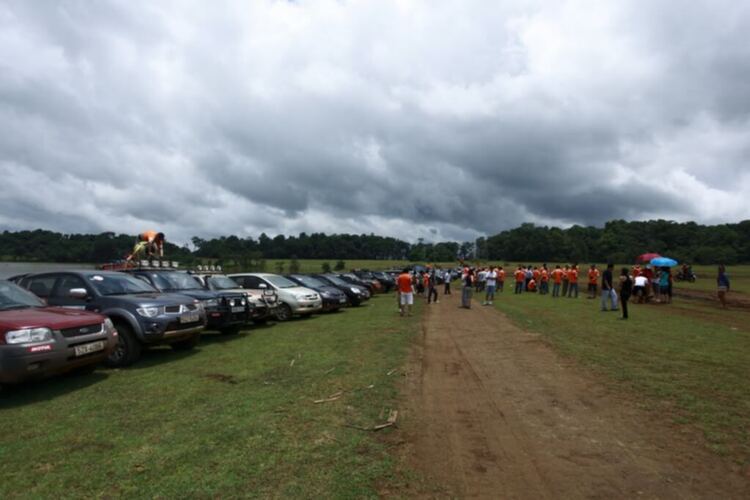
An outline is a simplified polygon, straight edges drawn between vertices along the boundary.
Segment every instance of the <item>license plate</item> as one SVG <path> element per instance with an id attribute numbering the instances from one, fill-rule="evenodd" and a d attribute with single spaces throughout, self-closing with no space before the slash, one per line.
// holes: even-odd
<path id="1" fill-rule="evenodd" d="M 104 341 L 99 341 L 77 346 L 74 347 L 75 355 L 80 356 L 88 354 L 94 352 L 99 351 L 104 349 Z"/>
<path id="2" fill-rule="evenodd" d="M 245 312 L 245 307 L 241 306 L 237 306 L 239 307 L 232 307 L 231 310 L 232 313 L 238 313 Z"/>
<path id="3" fill-rule="evenodd" d="M 343 298 L 339 300 L 339 303 L 346 303 L 346 299 L 344 298 Z"/>
<path id="4" fill-rule="evenodd" d="M 198 312 L 189 312 L 187 313 L 183 313 L 180 317 L 179 321 L 181 322 L 179 323 L 191 323 L 199 321 L 199 316 Z"/>

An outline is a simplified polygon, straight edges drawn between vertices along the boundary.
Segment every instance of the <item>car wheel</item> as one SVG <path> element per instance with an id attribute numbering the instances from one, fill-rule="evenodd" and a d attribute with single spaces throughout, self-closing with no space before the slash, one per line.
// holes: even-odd
<path id="1" fill-rule="evenodd" d="M 291 308 L 288 304 L 282 303 L 277 307 L 276 316 L 279 321 L 286 321 L 291 319 L 293 314 Z"/>
<path id="2" fill-rule="evenodd" d="M 220 334 L 223 335 L 234 335 L 238 334 L 241 330 L 241 326 L 234 326 L 226 327 L 222 329 L 219 330 Z"/>
<path id="3" fill-rule="evenodd" d="M 173 350 L 180 351 L 184 351 L 191 350 L 196 347 L 198 343 L 200 338 L 200 334 L 196 334 L 187 339 L 172 343 L 171 346 Z"/>
<path id="4" fill-rule="evenodd" d="M 116 322 L 115 326 L 118 333 L 118 341 L 115 348 L 105 361 L 105 364 L 110 367 L 122 367 L 129 366 L 140 358 L 142 347 L 131 327 L 127 324 L 123 322 Z"/>

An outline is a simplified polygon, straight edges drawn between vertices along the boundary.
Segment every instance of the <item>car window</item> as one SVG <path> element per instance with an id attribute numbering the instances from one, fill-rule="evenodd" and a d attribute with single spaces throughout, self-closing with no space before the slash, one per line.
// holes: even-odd
<path id="1" fill-rule="evenodd" d="M 86 285 L 83 279 L 75 275 L 64 275 L 59 280 L 52 294 L 52 297 L 70 299 L 70 289 L 79 288 L 87 289 Z"/>
<path id="2" fill-rule="evenodd" d="M 29 279 L 27 289 L 40 298 L 48 298 L 53 290 L 55 282 L 58 276 L 56 275 L 45 275 L 47 276 L 32 277 Z"/>
<path id="3" fill-rule="evenodd" d="M 243 288 L 250 289 L 258 289 L 261 282 L 260 279 L 254 276 L 241 276 L 232 278 L 239 283 Z"/>
<path id="4" fill-rule="evenodd" d="M 0 310 L 4 310 L 34 307 L 43 307 L 45 304 L 37 297 L 31 293 L 16 285 L 7 281 L 0 281 Z"/>
<path id="5" fill-rule="evenodd" d="M 268 282 L 278 288 L 284 289 L 285 288 L 291 288 L 300 286 L 288 279 L 282 276 L 272 275 L 268 275 L 264 280 Z"/>
<path id="6" fill-rule="evenodd" d="M 152 293 L 156 291 L 152 286 L 130 275 L 122 273 L 103 273 L 101 274 L 93 274 L 86 277 L 89 284 L 101 294 L 106 296 L 132 294 L 145 293 Z"/>

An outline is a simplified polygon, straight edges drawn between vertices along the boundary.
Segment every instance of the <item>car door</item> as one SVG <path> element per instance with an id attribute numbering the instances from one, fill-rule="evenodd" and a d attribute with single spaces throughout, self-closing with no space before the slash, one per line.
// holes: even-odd
<path id="1" fill-rule="evenodd" d="M 22 286 L 42 299 L 50 305 L 56 305 L 50 302 L 50 297 L 54 288 L 58 275 L 50 274 L 46 274 L 44 275 L 34 275 L 24 278 L 21 282 Z"/>
<path id="2" fill-rule="evenodd" d="M 59 306 L 72 309 L 91 310 L 96 310 L 97 308 L 91 304 L 90 298 L 94 296 L 91 288 L 82 277 L 74 274 L 59 274 L 49 300 L 50 305 Z M 77 298 L 71 297 L 70 292 L 74 289 L 82 289 L 87 290 L 88 298 Z"/>

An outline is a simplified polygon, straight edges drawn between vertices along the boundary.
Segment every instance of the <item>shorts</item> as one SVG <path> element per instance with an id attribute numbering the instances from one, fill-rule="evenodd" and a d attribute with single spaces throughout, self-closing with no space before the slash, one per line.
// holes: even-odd
<path id="1" fill-rule="evenodd" d="M 643 286 L 635 286 L 633 289 L 633 294 L 637 296 L 640 295 L 645 295 L 645 287 Z"/>
<path id="2" fill-rule="evenodd" d="M 403 291 L 400 295 L 400 304 L 403 305 L 413 305 L 414 297 L 413 293 L 403 293 Z"/>

